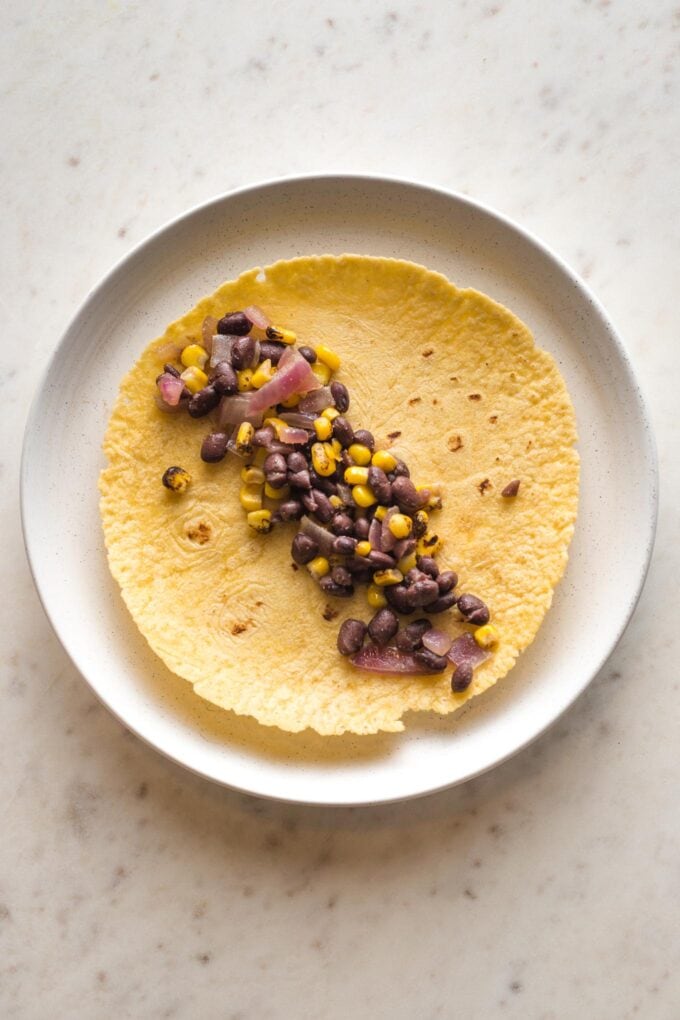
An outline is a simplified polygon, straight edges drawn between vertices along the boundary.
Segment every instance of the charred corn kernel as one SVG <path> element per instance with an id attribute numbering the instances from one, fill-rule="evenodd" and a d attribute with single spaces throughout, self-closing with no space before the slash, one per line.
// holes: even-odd
<path id="1" fill-rule="evenodd" d="M 499 635 L 497 630 L 492 624 L 489 624 L 478 627 L 474 632 L 474 638 L 477 644 L 483 648 L 487 648 L 498 642 Z"/>
<path id="2" fill-rule="evenodd" d="M 387 514 L 387 507 L 383 506 L 379 506 L 375 511 L 374 516 L 377 520 L 382 521 L 384 520 Z"/>
<path id="3" fill-rule="evenodd" d="M 386 607 L 388 604 L 387 599 L 384 594 L 382 588 L 374 584 L 370 584 L 367 590 L 367 599 L 369 606 L 375 609 L 380 609 Z"/>
<path id="4" fill-rule="evenodd" d="M 393 471 L 397 464 L 397 461 L 395 457 L 387 451 L 383 450 L 377 450 L 372 456 L 372 463 L 373 465 L 382 469 L 386 473 Z"/>
<path id="5" fill-rule="evenodd" d="M 370 449 L 362 444 L 354 443 L 349 446 L 348 453 L 356 465 L 365 466 L 371 464 L 371 453 Z"/>
<path id="6" fill-rule="evenodd" d="M 417 555 L 415 551 L 414 552 L 404 557 L 397 562 L 397 567 L 405 576 L 409 571 L 417 566 Z"/>
<path id="7" fill-rule="evenodd" d="M 335 470 L 335 460 L 328 456 L 328 451 L 323 443 L 318 442 L 313 444 L 311 449 L 312 457 L 312 464 L 315 471 L 322 476 L 330 476 Z"/>
<path id="8" fill-rule="evenodd" d="M 252 389 L 252 385 L 253 371 L 250 369 L 244 369 L 237 372 L 237 379 L 238 389 L 241 393 Z"/>
<path id="9" fill-rule="evenodd" d="M 186 470 L 178 466 L 170 466 L 164 473 L 162 477 L 162 482 L 164 486 L 174 492 L 180 493 L 184 493 L 187 489 L 191 482 L 191 476 Z"/>
<path id="10" fill-rule="evenodd" d="M 340 367 L 341 362 L 339 356 L 327 347 L 325 345 L 319 344 L 314 349 L 318 359 L 323 363 L 329 367 L 332 372 L 336 372 Z"/>
<path id="11" fill-rule="evenodd" d="M 343 447 L 339 440 L 335 439 L 331 439 L 331 446 L 334 452 L 336 459 L 340 459 L 343 451 Z"/>
<path id="12" fill-rule="evenodd" d="M 377 501 L 376 497 L 369 485 L 359 484 L 352 487 L 352 496 L 356 504 L 361 507 L 367 508 L 375 504 Z"/>
<path id="13" fill-rule="evenodd" d="M 403 579 L 403 575 L 400 570 L 394 568 L 376 572 L 373 575 L 373 580 L 374 584 L 380 587 L 384 587 L 399 584 Z"/>
<path id="14" fill-rule="evenodd" d="M 268 498 L 279 501 L 288 498 L 290 495 L 290 488 L 286 485 L 285 485 L 278 489 L 272 487 L 269 483 L 265 482 L 264 487 L 264 493 Z"/>
<path id="15" fill-rule="evenodd" d="M 194 366 L 190 366 L 183 371 L 180 377 L 191 393 L 194 394 L 198 392 L 208 384 L 208 376 L 198 367 Z"/>
<path id="16" fill-rule="evenodd" d="M 329 501 L 331 505 L 334 509 L 341 509 L 344 505 L 343 501 L 341 497 L 337 495 L 329 495 Z"/>
<path id="17" fill-rule="evenodd" d="M 313 373 L 322 385 L 326 385 L 329 383 L 332 373 L 330 368 L 325 364 L 317 360 L 310 367 Z"/>
<path id="18" fill-rule="evenodd" d="M 262 509 L 262 490 L 260 486 L 252 485 L 242 485 L 239 496 L 241 505 L 248 513 L 260 510 Z"/>
<path id="19" fill-rule="evenodd" d="M 267 338 L 290 345 L 294 344 L 297 339 L 296 333 L 290 330 L 285 329 L 281 327 L 269 326 L 266 331 Z"/>
<path id="20" fill-rule="evenodd" d="M 369 541 L 365 540 L 358 542 L 356 548 L 356 555 L 367 557 L 371 551 L 371 545 Z"/>
<path id="21" fill-rule="evenodd" d="M 261 467 L 250 465 L 243 467 L 241 471 L 241 480 L 246 484 L 262 485 L 264 483 L 265 479 L 264 473 Z"/>
<path id="22" fill-rule="evenodd" d="M 413 517 L 413 532 L 416 538 L 420 538 L 427 532 L 429 521 L 429 516 L 425 510 L 418 510 Z"/>
<path id="23" fill-rule="evenodd" d="M 442 548 L 443 542 L 441 538 L 435 533 L 428 531 L 418 540 L 417 547 L 418 554 L 424 556 L 433 556 Z"/>
<path id="24" fill-rule="evenodd" d="M 300 394 L 294 394 L 279 403 L 287 409 L 291 409 L 297 407 L 299 403 L 300 399 Z"/>
<path id="25" fill-rule="evenodd" d="M 249 456 L 253 451 L 252 442 L 255 430 L 252 424 L 248 422 L 242 422 L 237 431 L 235 440 L 236 452 L 242 456 Z"/>
<path id="26" fill-rule="evenodd" d="M 307 569 L 314 578 L 319 579 L 330 572 L 330 563 L 325 557 L 319 556 L 311 560 L 307 565 Z"/>
<path id="27" fill-rule="evenodd" d="M 321 415 L 325 418 L 332 422 L 336 418 L 339 416 L 339 412 L 334 406 L 329 406 L 322 411 Z"/>
<path id="28" fill-rule="evenodd" d="M 420 494 L 428 493 L 428 496 L 426 506 L 427 510 L 432 511 L 437 511 L 442 509 L 442 499 L 439 493 L 430 487 L 425 486 L 423 487 L 418 487 L 416 491 Z"/>
<path id="29" fill-rule="evenodd" d="M 388 525 L 389 530 L 395 538 L 400 539 L 408 538 L 411 534 L 413 523 L 411 518 L 404 514 L 393 514 L 389 520 Z"/>
<path id="30" fill-rule="evenodd" d="M 257 366 L 251 377 L 251 386 L 256 389 L 258 389 L 273 378 L 274 372 L 271 361 L 270 359 L 266 359 Z"/>
<path id="31" fill-rule="evenodd" d="M 208 352 L 201 346 L 197 344 L 190 344 L 182 350 L 180 358 L 182 364 L 185 368 L 196 367 L 203 369 L 208 359 Z"/>
<path id="32" fill-rule="evenodd" d="M 350 466 L 344 471 L 344 482 L 350 485 L 360 485 L 365 486 L 368 482 L 368 467 Z"/>
<path id="33" fill-rule="evenodd" d="M 247 522 L 250 527 L 257 532 L 265 534 L 269 532 L 272 528 L 271 515 L 271 511 L 266 509 L 261 509 L 252 511 L 247 514 Z"/>
<path id="34" fill-rule="evenodd" d="M 332 431 L 332 423 L 326 418 L 322 416 L 314 419 L 314 427 L 318 440 L 327 440 L 331 437 Z"/>

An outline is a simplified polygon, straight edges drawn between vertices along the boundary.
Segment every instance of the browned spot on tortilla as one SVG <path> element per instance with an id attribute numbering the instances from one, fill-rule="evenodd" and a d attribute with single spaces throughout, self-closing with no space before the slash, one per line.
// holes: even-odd
<path id="1" fill-rule="evenodd" d="M 433 406 L 438 406 L 439 402 L 438 398 L 433 398 L 432 402 Z"/>
<path id="2" fill-rule="evenodd" d="M 323 611 L 322 615 L 325 620 L 330 622 L 338 617 L 339 611 L 334 609 L 327 604 Z"/>
<path id="3" fill-rule="evenodd" d="M 394 431 L 388 434 L 388 439 L 393 440 L 395 440 L 400 437 L 402 433 L 398 430 L 399 431 Z"/>
<path id="4" fill-rule="evenodd" d="M 293 562 L 292 564 L 291 562 L 291 567 L 294 571 L 298 571 L 299 568 L 297 564 Z"/>
<path id="5" fill-rule="evenodd" d="M 468 399 L 472 401 L 478 401 L 482 399 L 481 394 L 478 393 L 468 394 Z"/>
<path id="6" fill-rule="evenodd" d="M 526 452 L 530 451 L 533 446 L 533 442 L 530 438 L 527 443 L 525 448 Z"/>
<path id="7" fill-rule="evenodd" d="M 247 629 L 251 621 L 248 621 L 244 623 L 239 622 L 234 624 L 231 629 L 232 635 L 237 636 L 245 632 Z"/>
<path id="8" fill-rule="evenodd" d="M 421 352 L 423 357 L 427 358 L 431 356 L 434 352 L 434 348 L 426 348 Z"/>
<path id="9" fill-rule="evenodd" d="M 478 486 L 480 494 L 484 495 L 486 490 L 491 487 L 491 481 L 487 478 L 482 481 Z"/>
<path id="10" fill-rule="evenodd" d="M 199 545 L 204 545 L 210 540 L 212 532 L 210 524 L 204 521 L 200 521 L 197 523 L 191 522 L 186 525 L 185 532 L 189 539 Z"/>
<path id="11" fill-rule="evenodd" d="M 256 607 L 259 608 L 263 606 L 265 604 L 261 601 L 257 601 L 255 604 Z"/>
<path id="12" fill-rule="evenodd" d="M 413 406 L 416 404 L 421 402 L 422 398 L 418 396 L 417 397 L 413 397 L 408 400 L 408 402 L 409 406 Z"/>
<path id="13" fill-rule="evenodd" d="M 449 435 L 447 442 L 448 447 L 451 452 L 456 452 L 463 447 L 463 443 L 462 439 L 460 435 Z"/>
<path id="14" fill-rule="evenodd" d="M 452 376 L 448 378 L 450 379 L 450 381 L 454 382 L 458 382 L 458 377 L 456 376 Z"/>
<path id="15" fill-rule="evenodd" d="M 498 419 L 498 415 L 491 415 L 488 420 L 492 424 L 493 424 L 497 423 Z"/>

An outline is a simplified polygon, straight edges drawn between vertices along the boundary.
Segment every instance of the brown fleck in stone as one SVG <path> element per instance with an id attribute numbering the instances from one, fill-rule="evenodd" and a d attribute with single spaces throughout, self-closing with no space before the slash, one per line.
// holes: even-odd
<path id="1" fill-rule="evenodd" d="M 478 487 L 481 495 L 484 495 L 487 489 L 491 488 L 491 483 L 488 478 L 479 483 Z"/>
<path id="2" fill-rule="evenodd" d="M 422 398 L 418 396 L 409 399 L 408 402 L 409 406 L 413 406 L 416 404 L 421 402 Z"/>
<path id="3" fill-rule="evenodd" d="M 423 357 L 427 358 L 431 356 L 434 352 L 434 348 L 426 348 L 421 352 Z"/>
<path id="4" fill-rule="evenodd" d="M 148 785 L 146 782 L 142 782 L 138 787 L 136 793 L 136 797 L 139 799 L 143 799 L 147 796 L 148 792 Z"/>
<path id="5" fill-rule="evenodd" d="M 68 165 L 72 167 L 77 167 L 80 163 L 80 158 L 76 156 L 70 156 L 68 159 Z"/>
<path id="6" fill-rule="evenodd" d="M 457 435 L 450 435 L 447 440 L 448 449 L 452 452 L 456 452 L 463 448 L 463 442 L 461 436 L 456 434 Z"/>
<path id="7" fill-rule="evenodd" d="M 464 895 L 468 898 L 472 900 L 476 900 L 478 898 L 476 893 L 471 888 L 467 887 L 464 891 Z"/>
<path id="8" fill-rule="evenodd" d="M 468 399 L 472 401 L 478 401 L 482 399 L 482 395 L 478 393 L 473 393 L 468 395 Z"/>
<path id="9" fill-rule="evenodd" d="M 322 614 L 324 619 L 329 622 L 337 618 L 339 614 L 338 610 L 333 609 L 331 606 L 327 605 L 324 609 Z"/>
<path id="10" fill-rule="evenodd" d="M 207 953 L 198 954 L 197 959 L 201 964 L 206 965 L 210 962 L 211 958 L 211 954 L 206 952 Z"/>

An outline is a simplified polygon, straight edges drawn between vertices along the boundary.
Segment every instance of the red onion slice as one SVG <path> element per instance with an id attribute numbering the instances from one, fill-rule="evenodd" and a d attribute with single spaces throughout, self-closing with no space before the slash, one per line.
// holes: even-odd
<path id="1" fill-rule="evenodd" d="M 226 424 L 238 425 L 245 420 L 257 428 L 262 424 L 263 416 L 261 412 L 254 412 L 251 405 L 252 394 L 240 394 L 231 396 L 223 397 L 219 407 L 217 422 L 219 428 L 223 429 Z"/>
<path id="2" fill-rule="evenodd" d="M 424 633 L 422 639 L 423 646 L 437 655 L 446 656 L 452 645 L 452 638 L 446 632 L 432 628 Z"/>
<path id="3" fill-rule="evenodd" d="M 243 309 L 243 312 L 252 324 L 256 327 L 262 330 L 266 330 L 271 324 L 270 320 L 258 306 L 252 305 Z"/>
<path id="4" fill-rule="evenodd" d="M 277 416 L 289 425 L 295 428 L 303 428 L 309 431 L 314 431 L 314 416 L 293 412 L 284 412 Z"/>
<path id="5" fill-rule="evenodd" d="M 307 443 L 311 434 L 303 429 L 290 427 L 281 427 L 279 430 L 279 439 L 283 444 L 298 445 L 303 445 Z"/>
<path id="6" fill-rule="evenodd" d="M 311 392 L 302 397 L 298 406 L 299 411 L 306 414 L 316 414 L 322 411 L 327 407 L 334 406 L 334 400 L 331 391 L 329 387 L 324 386 Z"/>
<path id="7" fill-rule="evenodd" d="M 474 669 L 488 658 L 490 654 L 487 650 L 480 647 L 475 640 L 472 634 L 466 632 L 456 639 L 452 644 L 447 654 L 449 661 L 456 667 L 466 664 L 469 664 Z"/>
<path id="8" fill-rule="evenodd" d="M 259 340 L 255 340 L 254 345 L 254 352 L 250 367 L 254 369 L 257 367 L 260 361 L 261 346 Z"/>
<path id="9" fill-rule="evenodd" d="M 160 395 L 163 401 L 170 406 L 173 407 L 178 405 L 184 388 L 184 383 L 182 379 L 174 376 L 169 373 L 164 373 L 159 377 L 157 385 Z"/>
<path id="10" fill-rule="evenodd" d="M 319 553 L 326 557 L 332 554 L 333 541 L 335 536 L 307 516 L 302 516 L 300 523 L 300 530 L 316 541 L 319 547 Z"/>
<path id="11" fill-rule="evenodd" d="M 380 647 L 370 644 L 364 647 L 350 657 L 352 664 L 357 667 L 364 670 L 386 674 L 413 675 L 433 674 L 431 670 L 411 653 L 402 652 L 392 646 Z"/>
<path id="12" fill-rule="evenodd" d="M 212 339 L 210 367 L 214 367 L 222 361 L 230 361 L 231 352 L 235 336 L 216 334 Z"/>
<path id="13" fill-rule="evenodd" d="M 293 347 L 288 347 L 281 357 L 275 376 L 252 395 L 251 407 L 253 412 L 262 411 L 283 401 L 296 394 L 320 388 L 320 383 L 311 370 L 309 363 Z"/>
<path id="14" fill-rule="evenodd" d="M 383 551 L 382 538 L 382 522 L 376 518 L 373 518 L 369 527 L 368 540 L 373 550 Z"/>

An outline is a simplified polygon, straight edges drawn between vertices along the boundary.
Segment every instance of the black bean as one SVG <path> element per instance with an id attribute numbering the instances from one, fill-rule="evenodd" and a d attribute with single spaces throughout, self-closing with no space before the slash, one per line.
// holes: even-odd
<path id="1" fill-rule="evenodd" d="M 287 345 L 267 340 L 260 342 L 260 361 L 269 359 L 272 365 L 277 365 Z"/>
<path id="2" fill-rule="evenodd" d="M 397 476 L 392 484 L 392 497 L 399 505 L 403 512 L 411 515 L 423 506 L 424 500 L 422 496 L 418 493 L 414 484 L 407 476 Z"/>
<path id="3" fill-rule="evenodd" d="M 293 540 L 291 549 L 293 561 L 301 565 L 308 563 L 318 555 L 319 551 L 318 543 L 308 535 L 302 533 L 298 533 Z"/>
<path id="4" fill-rule="evenodd" d="M 378 550 L 372 550 L 368 555 L 369 562 L 374 565 L 373 566 L 375 570 L 391 569 L 394 568 L 395 564 L 393 557 L 388 554 Z"/>
<path id="5" fill-rule="evenodd" d="M 337 381 L 333 381 L 330 385 L 331 392 L 336 409 L 343 415 L 348 410 L 350 403 L 349 393 L 345 385 Z"/>
<path id="6" fill-rule="evenodd" d="M 319 475 L 312 469 L 310 469 L 310 478 L 313 487 L 323 492 L 328 496 L 337 494 L 337 484 L 330 479 L 332 478 Z"/>
<path id="7" fill-rule="evenodd" d="M 331 571 L 331 576 L 334 582 L 342 586 L 347 587 L 352 585 L 352 576 L 348 570 L 343 565 L 335 565 Z"/>
<path id="8" fill-rule="evenodd" d="M 254 434 L 252 442 L 254 446 L 261 447 L 265 447 L 270 444 L 274 437 L 274 431 L 269 425 L 268 427 L 257 429 Z"/>
<path id="9" fill-rule="evenodd" d="M 215 373 L 212 379 L 212 384 L 219 394 L 223 396 L 228 396 L 236 394 L 238 387 L 238 381 L 233 367 L 227 361 L 221 361 L 216 367 Z"/>
<path id="10" fill-rule="evenodd" d="M 302 355 L 309 364 L 314 364 L 317 360 L 317 356 L 315 351 L 311 347 L 304 345 L 298 348 L 299 353 Z"/>
<path id="11" fill-rule="evenodd" d="M 207 435 L 204 439 L 201 448 L 200 455 L 203 461 L 210 463 L 215 463 L 222 460 L 226 454 L 229 437 L 228 433 L 219 432 L 215 432 Z"/>
<path id="12" fill-rule="evenodd" d="M 453 692 L 458 693 L 465 691 L 469 686 L 473 677 L 473 668 L 470 663 L 461 663 L 455 669 L 452 676 L 451 687 Z"/>
<path id="13" fill-rule="evenodd" d="M 363 429 L 355 430 L 355 442 L 368 447 L 371 452 L 374 452 L 375 442 L 373 435 L 370 431 Z"/>
<path id="14" fill-rule="evenodd" d="M 344 621 L 340 628 L 337 639 L 337 645 L 339 652 L 343 655 L 350 655 L 358 651 L 363 645 L 367 629 L 365 624 L 360 620 L 349 618 Z"/>
<path id="15" fill-rule="evenodd" d="M 380 646 L 385 646 L 397 632 L 399 628 L 398 618 L 396 614 L 392 609 L 386 607 L 377 611 L 371 620 L 368 625 L 368 632 L 374 643 Z"/>
<path id="16" fill-rule="evenodd" d="M 272 472 L 265 475 L 267 484 L 272 488 L 277 490 L 282 488 L 287 484 L 288 477 L 286 472 Z"/>
<path id="17" fill-rule="evenodd" d="M 188 409 L 189 415 L 193 418 L 199 418 L 204 416 L 214 410 L 220 402 L 221 397 L 213 385 L 208 385 L 193 395 L 188 402 Z"/>
<path id="18" fill-rule="evenodd" d="M 285 456 L 280 453 L 271 453 L 266 458 L 263 465 L 263 469 L 265 474 L 286 472 L 287 464 Z"/>
<path id="19" fill-rule="evenodd" d="M 429 620 L 422 619 L 414 621 L 400 630 L 396 637 L 396 645 L 400 650 L 410 652 L 414 651 L 422 646 L 422 636 L 433 626 Z"/>
<path id="20" fill-rule="evenodd" d="M 429 575 L 428 575 L 417 567 L 413 567 L 407 573 L 405 579 L 408 586 L 423 580 L 428 579 Z"/>
<path id="21" fill-rule="evenodd" d="M 368 519 L 364 517 L 365 518 L 358 518 L 354 524 L 354 533 L 358 541 L 367 540 L 370 528 L 370 523 Z"/>
<path id="22" fill-rule="evenodd" d="M 415 608 L 409 600 L 409 589 L 403 584 L 384 586 L 383 591 L 388 602 L 396 611 L 404 615 L 408 615 L 414 612 Z"/>
<path id="23" fill-rule="evenodd" d="M 325 593 L 337 597 L 352 597 L 354 594 L 354 587 L 341 585 L 334 581 L 330 575 L 326 575 L 319 580 L 320 586 Z"/>
<path id="24" fill-rule="evenodd" d="M 439 574 L 439 568 L 434 558 L 426 556 L 417 556 L 417 567 L 423 572 L 436 579 Z"/>
<path id="25" fill-rule="evenodd" d="M 333 438 L 337 439 L 341 444 L 345 448 L 349 447 L 354 441 L 354 432 L 349 420 L 340 415 L 332 421 L 332 430 Z"/>
<path id="26" fill-rule="evenodd" d="M 484 604 L 482 600 L 473 595 L 465 593 L 460 595 L 457 600 L 458 609 L 467 622 L 474 625 L 484 625 L 489 622 L 490 614 L 488 607 Z"/>
<path id="27" fill-rule="evenodd" d="M 344 535 L 339 535 L 333 542 L 333 552 L 338 555 L 353 555 L 356 549 L 357 541 L 355 538 Z"/>
<path id="28" fill-rule="evenodd" d="M 317 489 L 313 489 L 311 493 L 316 503 L 316 508 L 314 511 L 318 519 L 323 523 L 328 523 L 333 516 L 334 510 L 328 498 L 324 493 Z"/>
<path id="29" fill-rule="evenodd" d="M 345 565 L 355 579 L 361 581 L 370 581 L 373 575 L 374 569 L 365 557 L 356 556 L 348 560 Z"/>
<path id="30" fill-rule="evenodd" d="M 231 358 L 233 369 L 240 370 L 250 366 L 253 360 L 255 351 L 255 342 L 251 336 L 239 336 L 232 344 Z"/>
<path id="31" fill-rule="evenodd" d="M 458 576 L 453 570 L 448 570 L 440 573 L 437 579 L 440 594 L 446 594 L 456 587 L 458 580 Z"/>
<path id="32" fill-rule="evenodd" d="M 217 333 L 225 335 L 241 336 L 248 334 L 252 328 L 252 324 L 242 311 L 238 311 L 227 314 L 218 321 L 217 328 Z"/>
<path id="33" fill-rule="evenodd" d="M 422 648 L 414 652 L 414 658 L 420 663 L 426 666 L 432 673 L 439 673 L 444 671 L 449 665 L 449 661 L 446 656 L 438 655 L 426 648 Z"/>
<path id="34" fill-rule="evenodd" d="M 397 459 L 397 463 L 395 467 L 391 473 L 396 477 L 410 477 L 410 471 L 407 465 L 401 460 Z"/>
<path id="35" fill-rule="evenodd" d="M 287 461 L 288 469 L 292 472 L 296 472 L 304 470 L 308 467 L 308 463 L 303 454 L 298 451 L 294 451 L 288 454 Z"/>
<path id="36" fill-rule="evenodd" d="M 425 612 L 433 614 L 443 612 L 453 607 L 456 603 L 456 596 L 453 591 L 449 591 L 431 602 L 431 603 L 425 606 Z"/>
<path id="37" fill-rule="evenodd" d="M 335 535 L 351 536 L 354 532 L 354 522 L 348 514 L 336 511 L 331 522 L 331 529 Z"/>
<path id="38" fill-rule="evenodd" d="M 392 487 L 384 471 L 378 467 L 372 465 L 368 469 L 368 483 L 379 503 L 385 506 L 391 502 L 392 496 Z"/>
<path id="39" fill-rule="evenodd" d="M 303 507 L 300 501 L 296 500 L 288 500 L 280 504 L 278 510 L 281 520 L 286 521 L 298 520 L 303 514 Z"/>
<path id="40" fill-rule="evenodd" d="M 417 581 L 406 589 L 407 593 L 407 602 L 414 608 L 421 608 L 427 606 L 438 598 L 438 588 L 436 582 L 432 579 L 426 578 Z"/>
<path id="41" fill-rule="evenodd" d="M 165 364 L 163 368 L 164 372 L 171 375 L 176 378 L 180 378 L 180 373 L 177 368 L 170 364 Z"/>
<path id="42" fill-rule="evenodd" d="M 428 518 L 425 512 L 419 509 L 413 516 L 413 534 L 416 538 L 420 538 L 426 533 L 428 525 Z"/>
<path id="43" fill-rule="evenodd" d="M 288 482 L 293 487 L 302 490 L 307 490 L 311 489 L 310 471 L 306 469 L 298 472 L 288 472 Z"/>
<path id="44" fill-rule="evenodd" d="M 399 540 L 394 546 L 394 553 L 398 560 L 411 555 L 416 549 L 416 540 L 413 538 Z"/>

